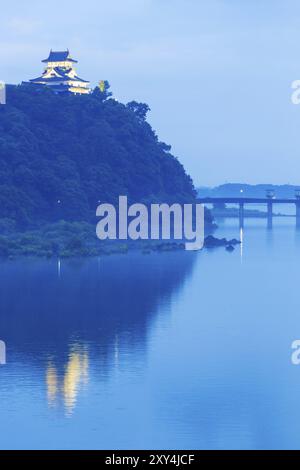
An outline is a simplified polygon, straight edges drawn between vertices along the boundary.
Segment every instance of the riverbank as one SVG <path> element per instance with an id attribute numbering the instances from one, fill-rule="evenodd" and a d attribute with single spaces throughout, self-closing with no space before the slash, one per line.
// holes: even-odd
<path id="1" fill-rule="evenodd" d="M 228 208 L 224 209 L 212 209 L 211 211 L 212 215 L 215 219 L 222 218 L 239 218 L 240 214 L 239 209 L 237 208 Z M 244 209 L 244 213 L 243 214 L 244 218 L 259 218 L 266 219 L 268 216 L 267 212 L 254 209 Z M 274 212 L 273 217 L 296 217 L 293 215 L 279 213 L 275 213 Z"/>
<path id="2" fill-rule="evenodd" d="M 160 240 L 155 241 L 151 240 L 135 241 L 128 240 L 120 241 L 101 241 L 96 237 L 94 225 L 83 222 L 69 222 L 61 221 L 57 223 L 45 225 L 42 229 L 23 232 L 10 232 L 0 235 L 0 258 L 13 259 L 21 257 L 61 258 L 84 257 L 90 257 L 102 255 L 125 254 L 130 250 L 139 250 L 146 254 L 155 251 L 164 251 L 185 250 L 185 241 L 177 240 L 166 241 Z M 233 247 L 240 242 L 237 240 L 218 239 L 211 235 L 206 236 L 204 246 L 207 248 L 223 247 L 228 248 Z"/>

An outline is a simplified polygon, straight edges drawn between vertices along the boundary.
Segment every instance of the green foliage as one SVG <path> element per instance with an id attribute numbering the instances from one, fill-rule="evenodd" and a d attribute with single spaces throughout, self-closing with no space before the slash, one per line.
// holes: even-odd
<path id="1" fill-rule="evenodd" d="M 47 88 L 27 85 L 7 87 L 7 105 L 0 107 L 0 257 L 13 258 L 19 256 L 67 257 L 72 256 L 93 256 L 101 254 L 126 253 L 129 247 L 126 243 L 109 243 L 99 241 L 96 236 L 96 209 L 100 202 L 118 203 L 119 195 L 127 195 L 130 203 L 136 202 L 153 203 L 195 202 L 195 190 L 191 179 L 177 159 L 170 153 L 171 147 L 159 140 L 146 119 L 149 108 L 147 104 L 134 102 L 124 105 L 110 98 L 109 84 L 105 81 L 105 88 L 96 88 L 92 94 L 87 96 L 57 95 Z M 172 246 L 144 245 L 140 249 L 170 250 Z M 213 223 L 210 212 L 206 211 L 206 226 L 212 227 Z"/>
<path id="2" fill-rule="evenodd" d="M 192 181 L 180 163 L 170 152 L 170 147 L 160 141 L 146 120 L 146 115 L 149 109 L 148 105 L 132 102 L 126 106 L 110 98 L 108 83 L 103 93 L 99 88 L 88 96 L 56 95 L 49 89 L 27 85 L 7 87 L 7 105 L 0 107 L 0 233 L 5 233 L 13 229 L 17 230 L 34 229 L 63 219 L 70 222 L 81 221 L 95 224 L 95 211 L 99 202 L 117 202 L 119 195 L 127 195 L 130 202 L 183 202 L 193 200 L 195 193 Z"/>
<path id="3" fill-rule="evenodd" d="M 112 93 L 108 90 L 110 89 L 110 85 L 108 81 L 100 81 L 98 86 L 93 90 L 93 96 L 102 102 L 106 100 L 112 96 Z"/>
<path id="4" fill-rule="evenodd" d="M 142 122 L 146 121 L 147 115 L 147 114 L 150 110 L 150 108 L 147 104 L 143 103 L 139 103 L 135 101 L 134 101 L 127 103 L 127 108 L 133 112 L 134 112 L 139 121 Z"/>

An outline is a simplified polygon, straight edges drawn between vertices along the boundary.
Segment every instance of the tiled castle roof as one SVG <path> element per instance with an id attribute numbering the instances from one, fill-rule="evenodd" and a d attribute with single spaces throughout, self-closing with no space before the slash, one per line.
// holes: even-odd
<path id="1" fill-rule="evenodd" d="M 57 67 L 53 69 L 59 76 L 55 76 L 46 78 L 45 76 L 41 76 L 37 78 L 30 80 L 32 82 L 42 82 L 40 81 L 47 82 L 57 82 L 55 81 L 61 82 L 62 80 L 67 81 L 78 81 L 84 83 L 89 83 L 89 82 L 81 78 L 76 75 L 74 77 L 70 77 L 68 74 L 71 70 L 72 69 L 66 70 L 59 67 Z"/>

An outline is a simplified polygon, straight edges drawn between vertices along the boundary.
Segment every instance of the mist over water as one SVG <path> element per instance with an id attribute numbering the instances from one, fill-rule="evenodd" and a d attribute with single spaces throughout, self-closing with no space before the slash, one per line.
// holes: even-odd
<path id="1" fill-rule="evenodd" d="M 293 218 L 275 219 L 273 231 L 267 231 L 266 220 L 246 219 L 244 233 L 240 233 L 237 220 L 224 221 L 215 235 L 231 238 L 243 236 L 243 244 L 232 253 L 219 249 L 189 252 L 155 253 L 148 255 L 133 252 L 127 255 L 65 261 L 20 260 L 0 263 L 0 339 L 5 341 L 7 349 L 7 364 L 0 367 L 0 448 L 158 448 L 165 449 L 226 448 L 300 448 L 300 412 L 297 407 L 300 390 L 300 368 L 291 364 L 291 343 L 300 337 L 300 300 L 298 292 L 300 240 Z"/>

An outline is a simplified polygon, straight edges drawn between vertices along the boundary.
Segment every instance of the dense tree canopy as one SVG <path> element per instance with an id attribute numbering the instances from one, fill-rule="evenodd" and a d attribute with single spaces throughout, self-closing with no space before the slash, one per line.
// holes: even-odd
<path id="1" fill-rule="evenodd" d="M 145 119 L 149 109 L 147 105 L 133 101 L 126 106 L 112 99 L 107 89 L 102 93 L 99 88 L 92 94 L 87 96 L 60 96 L 47 89 L 27 85 L 7 87 L 7 105 L 0 107 L 0 218 L 7 223 L 15 224 L 18 229 L 36 226 L 45 222 L 52 222 L 62 219 L 69 221 L 90 221 L 94 218 L 98 202 L 116 202 L 119 195 L 128 195 L 129 201 L 160 202 L 183 202 L 194 199 L 195 193 L 192 181 L 180 163 L 170 152 L 170 147 L 159 141 L 155 133 Z"/>

